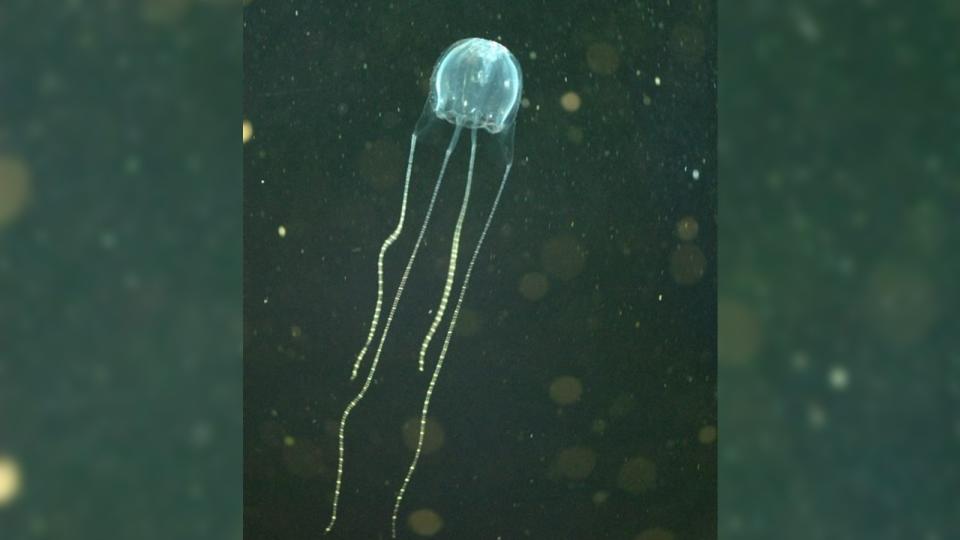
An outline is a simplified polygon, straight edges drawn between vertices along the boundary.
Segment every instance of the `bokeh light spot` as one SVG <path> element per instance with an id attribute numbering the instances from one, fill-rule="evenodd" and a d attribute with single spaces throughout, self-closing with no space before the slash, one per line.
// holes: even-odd
<path id="1" fill-rule="evenodd" d="M 457 323 L 456 334 L 459 337 L 469 337 L 474 336 L 480 333 L 484 326 L 484 319 L 480 312 L 474 309 L 468 308 L 464 308 L 461 312 L 458 324 Z"/>
<path id="2" fill-rule="evenodd" d="M 601 490 L 594 493 L 592 497 L 592 501 L 595 505 L 599 506 L 605 503 L 609 498 L 610 492 L 603 490 Z"/>
<path id="3" fill-rule="evenodd" d="M 837 365 L 831 368 L 828 374 L 828 382 L 832 389 L 839 391 L 846 390 L 849 384 L 849 375 L 847 370 L 842 366 Z"/>
<path id="4" fill-rule="evenodd" d="M 600 42 L 591 44 L 588 48 L 586 54 L 588 67 L 592 72 L 603 75 L 610 75 L 615 73 L 620 63 L 620 58 L 616 49 L 608 43 Z"/>
<path id="5" fill-rule="evenodd" d="M 597 458 L 595 451 L 586 447 L 570 447 L 560 451 L 556 459 L 556 466 L 559 472 L 564 476 L 573 480 L 582 480 L 586 478 L 591 474 L 595 467 Z"/>
<path id="6" fill-rule="evenodd" d="M 568 112 L 576 112 L 582 105 L 581 97 L 576 92 L 568 91 L 561 96 L 560 103 L 563 109 Z"/>
<path id="7" fill-rule="evenodd" d="M 642 493 L 654 488 L 656 484 L 657 473 L 655 464 L 649 460 L 641 456 L 637 456 L 629 460 L 622 465 L 618 473 L 617 482 L 618 487 L 630 493 L 637 494 Z"/>
<path id="8" fill-rule="evenodd" d="M 145 22 L 157 24 L 167 24 L 176 22 L 183 17 L 190 5 L 190 0 L 142 0 L 141 7 L 141 15 Z"/>
<path id="9" fill-rule="evenodd" d="M 549 389 L 550 398 L 558 405 L 569 405 L 577 402 L 581 397 L 583 390 L 582 383 L 576 377 L 570 376 L 562 376 L 554 379 L 551 383 Z"/>
<path id="10" fill-rule="evenodd" d="M 702 252 L 698 246 L 690 244 L 683 244 L 676 247 L 670 259 L 670 271 L 673 278 L 678 284 L 685 285 L 691 285 L 699 282 L 703 276 L 705 271 L 706 261 Z"/>
<path id="11" fill-rule="evenodd" d="M 698 434 L 698 439 L 700 443 L 705 444 L 710 444 L 716 441 L 717 435 L 717 427 L 710 425 L 706 426 L 703 426 L 699 429 Z"/>
<path id="12" fill-rule="evenodd" d="M 416 535 L 429 537 L 436 535 L 443 527 L 443 521 L 439 514 L 433 510 L 429 509 L 420 509 L 411 513 L 408 519 L 408 523 L 411 529 Z"/>
<path id="13" fill-rule="evenodd" d="M 0 155 L 0 230 L 20 216 L 29 198 L 30 192 L 30 175 L 26 165 L 22 160 L 16 157 L 7 155 Z"/>
<path id="14" fill-rule="evenodd" d="M 676 226 L 676 234 L 678 238 L 684 241 L 691 241 L 697 238 L 699 230 L 699 225 L 697 220 L 691 216 L 685 216 L 679 220 Z"/>
<path id="15" fill-rule="evenodd" d="M 0 508 L 10 504 L 15 500 L 21 489 L 21 470 L 19 464 L 11 457 L 0 454 Z"/>
<path id="16" fill-rule="evenodd" d="M 445 441 L 445 433 L 441 425 L 432 418 L 428 417 L 426 421 L 422 451 L 423 454 L 429 454 L 434 452 L 443 446 Z M 402 436 L 405 446 L 411 450 L 416 449 L 419 436 L 420 424 L 420 416 L 407 419 L 402 428 Z"/>
<path id="17" fill-rule="evenodd" d="M 520 294 L 526 299 L 532 301 L 536 301 L 541 299 L 545 296 L 549 289 L 549 283 L 547 278 L 544 274 L 537 272 L 524 274 L 520 280 L 519 289 Z"/>

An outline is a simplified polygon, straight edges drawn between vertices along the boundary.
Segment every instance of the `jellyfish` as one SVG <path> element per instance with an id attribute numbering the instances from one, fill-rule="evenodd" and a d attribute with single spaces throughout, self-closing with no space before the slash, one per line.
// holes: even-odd
<path id="1" fill-rule="evenodd" d="M 343 410 L 338 432 L 338 462 L 330 520 L 324 532 L 329 533 L 335 525 L 343 478 L 345 429 L 351 412 L 365 396 L 373 381 L 388 333 L 412 267 L 429 223 L 449 161 L 464 129 L 470 130 L 471 148 L 463 198 L 453 233 L 446 279 L 434 317 L 420 347 L 418 369 L 424 371 L 429 345 L 441 325 L 452 294 L 459 258 L 461 233 L 470 198 L 477 147 L 478 132 L 482 130 L 492 135 L 504 158 L 505 168 L 495 197 L 472 255 L 467 264 L 439 353 L 422 402 L 417 443 L 411 463 L 397 493 L 391 519 L 391 536 L 396 539 L 396 521 L 405 494 L 421 456 L 430 402 L 448 350 L 475 263 L 494 216 L 512 167 L 515 126 L 522 90 L 522 72 L 518 61 L 508 49 L 497 42 L 480 38 L 469 38 L 455 42 L 438 59 L 431 76 L 429 96 L 411 137 L 398 223 L 382 244 L 377 259 L 377 294 L 368 336 L 354 362 L 350 380 L 356 379 L 366 356 L 373 350 L 367 375 L 359 391 Z M 411 176 L 418 137 L 429 127 L 438 122 L 453 124 L 453 132 L 445 153 L 423 222 L 381 329 L 384 289 L 384 256 L 403 231 Z M 376 346 L 372 348 L 377 331 L 381 330 Z"/>

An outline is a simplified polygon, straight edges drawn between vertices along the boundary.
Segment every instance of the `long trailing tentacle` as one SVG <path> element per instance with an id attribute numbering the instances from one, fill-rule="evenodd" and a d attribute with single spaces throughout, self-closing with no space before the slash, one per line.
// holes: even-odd
<path id="1" fill-rule="evenodd" d="M 429 344 L 442 321 L 452 290 L 456 272 L 462 226 L 466 212 L 474 166 L 476 149 L 476 129 L 471 131 L 471 152 L 467 182 L 467 190 L 454 231 L 448 265 L 447 277 L 443 288 L 441 298 L 433 320 L 422 343 L 419 355 L 418 366 L 419 371 L 424 371 L 425 357 Z"/>
<path id="2" fill-rule="evenodd" d="M 460 312 L 472 272 L 482 245 L 487 234 L 503 192 L 509 174 L 512 167 L 512 162 L 508 162 L 490 212 L 484 225 L 476 247 L 468 264 L 448 328 L 441 349 L 438 359 L 426 391 L 421 411 L 418 439 L 413 459 L 402 484 L 397 494 L 391 520 L 391 530 L 392 538 L 396 538 L 396 524 L 403 497 L 413 475 L 421 455 L 426 428 L 426 424 L 431 398 L 441 371 Z M 471 156 L 471 163 L 470 174 L 473 168 Z M 468 175 L 468 186 L 470 181 Z"/>
<path id="3" fill-rule="evenodd" d="M 384 289 L 384 261 L 385 255 L 390 246 L 396 241 L 402 232 L 405 219 L 412 168 L 418 133 L 414 132 L 411 136 L 410 147 L 401 203 L 400 214 L 397 226 L 385 240 L 380 249 L 377 262 L 377 295 L 370 328 L 364 344 L 357 356 L 354 364 L 350 379 L 354 380 L 357 376 L 359 369 L 377 330 L 381 313 Z"/>
<path id="4" fill-rule="evenodd" d="M 413 249 L 402 276 L 386 319 L 382 333 L 368 373 L 363 385 L 355 397 L 347 405 L 342 415 L 338 433 L 338 458 L 337 473 L 330 521 L 326 528 L 324 533 L 330 533 L 336 521 L 343 476 L 345 448 L 344 444 L 346 423 L 351 412 L 363 398 L 371 385 L 374 378 L 386 338 L 407 280 L 423 238 L 450 158 L 455 148 L 461 132 L 461 127 L 457 126 L 446 151 L 444 159 L 424 221 Z"/>

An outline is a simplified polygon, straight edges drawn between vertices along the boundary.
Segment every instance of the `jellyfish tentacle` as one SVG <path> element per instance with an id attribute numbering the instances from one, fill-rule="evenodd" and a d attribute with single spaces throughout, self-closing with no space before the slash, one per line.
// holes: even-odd
<path id="1" fill-rule="evenodd" d="M 384 289 L 384 260 L 386 252 L 398 238 L 402 232 L 405 219 L 412 168 L 417 139 L 417 135 L 415 131 L 411 136 L 409 155 L 403 188 L 400 212 L 397 226 L 384 241 L 379 251 L 377 263 L 377 295 L 370 328 L 365 342 L 355 360 L 350 379 L 354 380 L 357 376 L 363 359 L 367 352 L 377 331 L 382 308 Z"/>
<path id="2" fill-rule="evenodd" d="M 424 221 L 413 249 L 402 276 L 386 319 L 383 330 L 368 373 L 361 388 L 355 397 L 348 403 L 342 415 L 338 432 L 338 452 L 337 473 L 330 521 L 325 530 L 325 534 L 331 531 L 336 521 L 344 467 L 345 443 L 345 430 L 347 421 L 351 412 L 363 398 L 371 385 L 380 359 L 385 341 L 408 277 L 425 233 L 450 157 L 455 148 L 461 132 L 461 127 L 457 126 L 448 146 Z"/>
<path id="3" fill-rule="evenodd" d="M 414 455 L 403 482 L 397 494 L 391 520 L 391 528 L 392 538 L 396 538 L 396 523 L 404 495 L 418 464 L 422 451 L 430 402 L 446 356 L 449 346 L 462 306 L 472 272 L 502 195 L 512 166 L 512 162 L 508 162 L 498 190 L 476 246 L 466 269 L 463 280 L 439 356 L 426 391 L 422 406 L 417 444 Z M 472 172 L 472 158 L 471 168 L 468 174 L 468 191 Z"/>
<path id="4" fill-rule="evenodd" d="M 452 290 L 457 264 L 462 226 L 466 212 L 475 161 L 477 129 L 471 129 L 471 152 L 468 173 L 466 194 L 455 226 L 449 259 L 447 275 L 440 301 L 433 320 L 422 343 L 419 355 L 418 366 L 419 371 L 424 372 L 426 352 L 433 337 L 442 321 Z"/>

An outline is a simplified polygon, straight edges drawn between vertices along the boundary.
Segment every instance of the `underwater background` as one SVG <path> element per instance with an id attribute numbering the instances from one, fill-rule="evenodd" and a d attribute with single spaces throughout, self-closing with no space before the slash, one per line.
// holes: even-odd
<path id="1" fill-rule="evenodd" d="M 269 123 L 243 95 L 241 6 L 233 0 L 6 0 L 0 8 L 0 538 L 238 538 L 242 535 L 242 158 Z M 960 225 L 960 11 L 953 0 L 920 3 L 863 0 L 844 4 L 821 0 L 719 2 L 719 257 L 708 254 L 710 221 L 698 218 L 696 244 L 705 255 L 705 273 L 695 287 L 719 268 L 718 537 L 726 539 L 957 537 L 960 526 L 960 354 L 955 309 L 959 268 L 952 232 Z M 614 81 L 664 107 L 647 76 L 627 84 L 634 57 L 644 71 L 669 53 L 636 56 L 654 31 L 610 35 L 604 8 L 627 28 L 659 20 L 677 23 L 664 2 L 639 3 L 659 16 L 632 19 L 634 1 L 585 6 L 534 3 L 478 14 L 415 3 L 419 24 L 400 80 L 386 82 L 377 103 L 391 100 L 381 121 L 369 104 L 330 119 L 304 136 L 347 127 L 350 119 L 367 118 L 340 156 L 324 151 L 350 175 L 336 199 L 376 209 L 376 215 L 336 218 L 314 200 L 303 203 L 331 222 L 356 227 L 351 238 L 337 231 L 337 267 L 320 278 L 352 276 L 340 302 L 277 318 L 275 344 L 298 323 L 312 346 L 335 348 L 327 375 L 300 369 L 321 354 L 313 352 L 289 371 L 310 379 L 295 399 L 314 399 L 314 412 L 281 409 L 303 425 L 248 436 L 273 454 L 279 494 L 290 499 L 305 535 L 320 532 L 330 511 L 330 426 L 357 387 L 348 384 L 349 366 L 364 337 L 373 299 L 376 249 L 396 218 L 398 184 L 376 189 L 357 168 L 366 141 L 383 138 L 402 155 L 372 169 L 400 175 L 412 123 L 423 105 L 423 85 L 437 55 L 452 41 L 472 32 L 501 39 L 522 57 L 531 105 L 520 112 L 517 163 L 467 300 L 484 325 L 474 340 L 464 319 L 452 346 L 432 409 L 444 430 L 443 444 L 423 459 L 404 504 L 405 518 L 420 508 L 439 537 L 462 528 L 466 513 L 444 501 L 484 497 L 461 479 L 503 479 L 491 470 L 543 455 L 531 470 L 511 471 L 537 480 L 525 499 L 501 490 L 503 500 L 522 500 L 524 511 L 546 507 L 560 495 L 580 513 L 562 522 L 621 529 L 612 537 L 687 538 L 686 532 L 709 524 L 696 511 L 689 527 L 646 513 L 649 505 L 630 505 L 624 520 L 596 526 L 598 492 L 606 508 L 618 500 L 679 500 L 664 491 L 673 465 L 644 446 L 629 449 L 657 465 L 657 488 L 636 496 L 619 486 L 609 441 L 641 441 L 647 434 L 608 435 L 621 428 L 612 418 L 631 405 L 603 410 L 596 389 L 626 386 L 628 381 L 598 382 L 599 369 L 574 369 L 549 339 L 581 340 L 580 314 L 603 311 L 559 298 L 596 282 L 597 227 L 589 227 L 591 244 L 578 277 L 565 282 L 543 262 L 543 243 L 562 232 L 557 202 L 578 213 L 574 236 L 588 230 L 578 202 L 553 191 L 575 189 L 592 216 L 598 199 L 624 209 L 629 204 L 603 195 L 602 183 L 553 181 L 573 159 L 590 159 L 578 177 L 613 176 L 601 166 L 604 148 L 615 148 L 615 135 L 580 122 L 599 122 L 588 78 L 608 91 Z M 370 517 L 370 529 L 386 535 L 395 485 L 409 462 L 396 430 L 417 413 L 425 382 L 412 365 L 442 281 L 451 214 L 424 249 L 386 353 L 382 380 L 356 411 L 349 432 L 344 506 L 338 526 Z M 467 247 L 487 207 L 498 163 L 478 166 L 477 199 L 467 220 Z M 463 145 L 447 183 L 445 212 L 456 212 L 465 167 Z M 369 13 L 346 4 L 340 26 L 357 25 L 361 42 L 376 30 Z M 296 49 L 304 58 L 265 72 L 303 74 L 330 50 Z M 441 139 L 423 147 L 418 190 L 433 182 Z M 293 526 L 271 514 L 254 538 L 279 538 Z M 318 458 L 282 457 L 306 438 L 325 444 Z M 686 412 L 634 413 L 631 419 L 658 428 Z M 538 227 L 512 245 L 502 232 L 533 215 Z M 318 330 L 305 315 L 334 309 L 346 320 Z M 535 338 L 559 360 L 522 365 L 537 350 L 523 336 Z M 552 432 L 526 447 L 500 433 Z M 529 55 L 571 67 L 557 76 L 532 64 Z M 595 464 L 584 481 L 559 475 L 573 464 Z M 386 270 L 395 281 L 407 247 L 397 244 Z M 252 90 L 270 92 L 297 88 L 299 81 L 268 81 Z M 277 246 L 280 223 L 264 221 L 264 246 Z M 327 469 L 308 478 L 292 472 L 287 460 Z M 662 258 L 637 259 L 635 269 L 663 272 Z M 486 437 L 454 457 L 464 432 Z M 293 482 L 308 487 L 314 499 L 281 493 Z M 312 144 L 284 159 L 288 167 L 317 150 Z M 651 120 L 645 115 L 603 120 L 631 125 Z M 519 291 L 525 275 L 528 291 L 544 290 L 533 304 Z M 422 190 L 411 209 L 410 224 L 424 211 Z M 367 473 L 378 448 L 391 460 Z M 611 193 L 643 195 L 641 187 L 613 186 Z M 538 308 L 541 319 L 519 317 L 520 306 Z M 538 320 L 572 322 L 559 334 Z M 268 500 L 269 479 L 260 479 L 256 498 Z M 373 77 L 400 70 L 382 59 Z M 351 55 L 338 73 L 359 75 Z M 514 326 L 496 325 L 501 310 L 513 315 Z M 469 430 L 457 428 L 457 414 L 476 420 Z M 236 137 L 236 122 L 246 119 L 243 147 Z M 268 383 L 278 396 L 297 385 Z M 389 58 L 390 51 L 370 50 L 365 57 Z M 528 46 L 519 30 L 542 37 Z M 517 404 L 535 404 L 536 412 L 517 412 Z M 609 309 L 599 328 L 613 328 Z"/>

